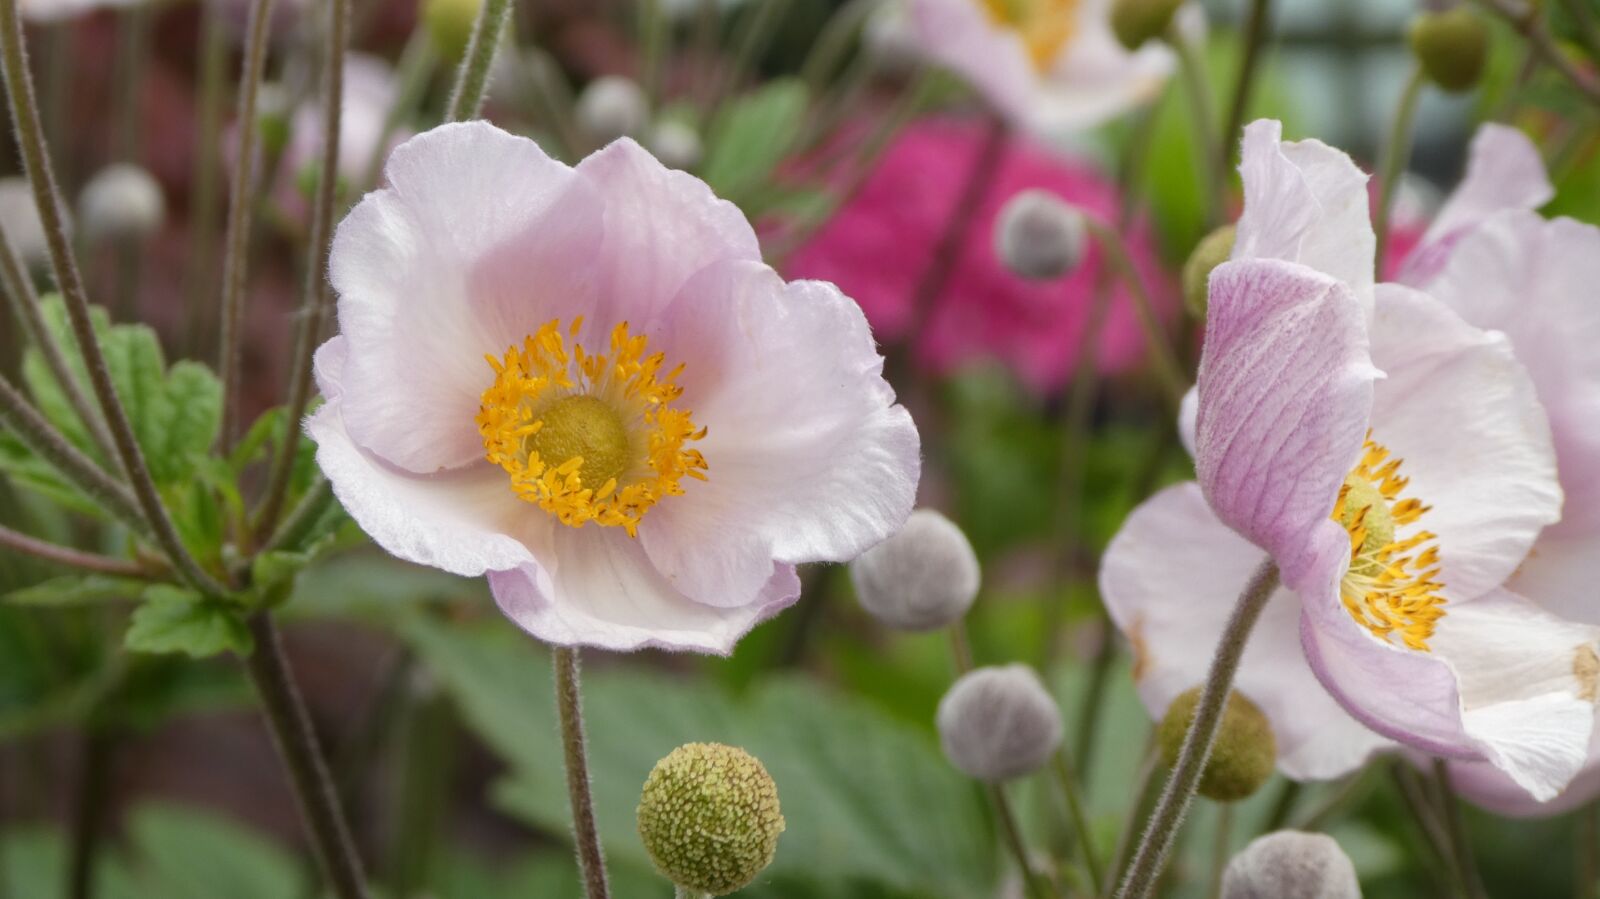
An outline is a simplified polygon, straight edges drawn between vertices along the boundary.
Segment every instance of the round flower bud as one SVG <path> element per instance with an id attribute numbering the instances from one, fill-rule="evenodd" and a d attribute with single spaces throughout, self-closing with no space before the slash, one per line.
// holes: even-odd
<path id="1" fill-rule="evenodd" d="M 79 195 L 79 215 L 85 235 L 91 238 L 135 238 L 151 234 L 161 226 L 165 213 L 165 201 L 160 185 L 148 171 L 134 164 L 117 163 L 103 168 L 91 178 Z"/>
<path id="2" fill-rule="evenodd" d="M 1042 767 L 1059 746 L 1063 737 L 1063 724 L 1057 704 L 1032 669 L 1021 664 L 976 669 L 957 680 L 938 705 L 936 721 L 945 755 L 958 770 L 980 781 L 996 783 L 1032 773 Z"/>
<path id="3" fill-rule="evenodd" d="M 1032 280 L 1052 280 L 1067 274 L 1080 264 L 1085 254 L 1085 226 L 1080 212 L 1049 191 L 1038 189 L 1019 191 L 1001 210 L 994 232 L 995 252 L 1009 270 L 1020 277 Z"/>
<path id="4" fill-rule="evenodd" d="M 719 897 L 745 887 L 772 862 L 785 822 L 780 811 L 776 785 L 761 762 L 742 749 L 715 743 L 693 743 L 680 746 L 656 764 L 645 782 L 637 812 L 637 824 L 642 841 L 659 871 L 675 885 Z"/>
<path id="5" fill-rule="evenodd" d="M 1208 284 L 1211 271 L 1230 258 L 1236 238 L 1236 225 L 1229 224 L 1220 227 L 1210 233 L 1198 243 L 1184 264 L 1182 271 L 1182 283 L 1186 308 L 1192 316 L 1201 321 L 1205 319 L 1208 306 Z"/>
<path id="6" fill-rule="evenodd" d="M 1130 51 L 1137 49 L 1149 40 L 1160 37 L 1167 29 L 1183 0 L 1114 0 L 1110 15 L 1112 29 L 1119 42 Z"/>
<path id="7" fill-rule="evenodd" d="M 612 75 L 598 78 L 588 84 L 577 99 L 575 114 L 580 127 L 598 142 L 609 142 L 621 137 L 639 134 L 645 127 L 649 119 L 648 101 L 638 84 L 625 77 Z"/>
<path id="8" fill-rule="evenodd" d="M 1484 69 L 1489 49 L 1489 32 L 1486 24 L 1480 16 L 1463 5 L 1445 11 L 1420 13 L 1411 23 L 1409 34 L 1410 47 L 1429 79 L 1446 92 L 1459 92 L 1469 90 L 1478 83 Z"/>
<path id="9" fill-rule="evenodd" d="M 460 59 L 464 54 L 476 22 L 482 0 L 422 0 L 421 20 L 436 50 L 445 62 L 452 63 Z"/>
<path id="10" fill-rule="evenodd" d="M 979 564 L 972 546 L 960 529 L 937 511 L 916 509 L 899 532 L 866 552 L 850 564 L 850 575 L 859 603 L 870 614 L 891 628 L 908 631 L 929 631 L 951 625 L 963 617 L 974 602 L 981 582 Z"/>
<path id="11" fill-rule="evenodd" d="M 1226 702 L 1213 750 L 1201 777 L 1197 792 L 1210 799 L 1227 802 L 1237 801 L 1252 795 L 1272 775 L 1276 758 L 1275 737 L 1265 716 L 1255 704 L 1237 692 L 1232 692 Z M 1169 707 L 1159 726 L 1158 739 L 1165 764 L 1170 767 L 1176 763 L 1187 731 L 1193 719 L 1201 690 L 1194 688 L 1178 696 Z"/>
<path id="12" fill-rule="evenodd" d="M 693 127 L 681 121 L 666 119 L 657 122 L 651 129 L 647 143 L 648 148 L 665 166 L 688 171 L 698 164 L 703 154 L 703 146 L 700 136 Z"/>
<path id="13" fill-rule="evenodd" d="M 291 136 L 291 97 L 283 85 L 275 83 L 262 84 L 258 90 L 257 111 L 258 132 L 263 152 L 269 156 L 276 156 L 284 151 Z"/>
<path id="14" fill-rule="evenodd" d="M 1223 875 L 1222 899 L 1360 899 L 1361 891 L 1353 864 L 1334 839 L 1323 834 L 1288 831 L 1279 831 L 1256 838 L 1230 861 Z"/>

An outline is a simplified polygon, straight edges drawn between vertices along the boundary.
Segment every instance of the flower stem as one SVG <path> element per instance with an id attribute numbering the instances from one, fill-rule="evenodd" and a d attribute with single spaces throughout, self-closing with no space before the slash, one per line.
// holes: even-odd
<path id="1" fill-rule="evenodd" d="M 1085 865 L 1089 878 L 1092 895 L 1098 896 L 1102 890 L 1103 875 L 1099 859 L 1095 849 L 1091 826 L 1086 812 L 1077 774 L 1064 744 L 1053 757 L 1053 770 L 1065 798 L 1085 861 Z"/>
<path id="2" fill-rule="evenodd" d="M 1417 825 L 1432 852 L 1441 880 L 1449 880 L 1456 896 L 1463 897 L 1467 895 L 1465 883 L 1460 879 L 1460 868 L 1455 862 L 1444 825 L 1439 821 L 1437 811 L 1427 795 L 1416 773 L 1406 761 L 1394 760 L 1388 767 L 1398 793 Z"/>
<path id="3" fill-rule="evenodd" d="M 1388 233 L 1390 226 L 1392 206 L 1398 189 L 1398 184 L 1410 155 L 1413 123 L 1419 97 L 1426 79 L 1423 71 L 1419 65 L 1413 71 L 1403 90 L 1387 139 L 1379 175 L 1377 207 L 1374 211 L 1375 257 L 1376 271 L 1379 278 L 1383 278 Z"/>
<path id="4" fill-rule="evenodd" d="M 1596 863 L 1596 850 L 1600 837 L 1600 804 L 1590 802 L 1577 813 L 1576 859 L 1574 899 L 1596 899 L 1597 887 L 1600 883 L 1600 870 Z"/>
<path id="5" fill-rule="evenodd" d="M 248 622 L 256 647 L 246 661 L 247 670 L 259 696 L 278 752 L 287 771 L 313 848 L 334 895 L 340 899 L 365 899 L 367 893 L 363 869 L 306 708 L 283 649 L 280 633 L 267 610 L 254 613 Z"/>
<path id="6" fill-rule="evenodd" d="M 105 820 L 115 737 L 100 724 L 91 719 L 81 740 L 70 828 L 70 846 L 67 862 L 67 899 L 90 899 L 95 893 L 95 868 Z"/>
<path id="7" fill-rule="evenodd" d="M 150 578 L 158 574 L 144 565 L 134 561 L 118 559 L 48 542 L 0 525 L 0 547 L 29 555 L 59 565 L 83 571 L 120 577 L 137 578 Z"/>
<path id="8" fill-rule="evenodd" d="M 1218 899 L 1221 893 L 1224 872 L 1230 859 L 1230 853 L 1234 816 L 1234 804 L 1228 802 L 1218 804 L 1218 814 L 1212 850 L 1212 866 L 1207 891 L 1207 899 Z"/>
<path id="9" fill-rule="evenodd" d="M 223 411 L 220 445 L 230 449 L 238 431 L 240 419 L 244 294 L 247 272 L 255 188 L 255 171 L 260 150 L 257 105 L 264 69 L 274 0 L 252 0 L 246 32 L 246 48 L 240 80 L 236 117 L 238 148 L 230 185 L 222 279 L 219 367 L 223 388 Z"/>
<path id="10" fill-rule="evenodd" d="M 950 626 L 948 630 L 953 664 L 958 676 L 971 672 L 974 667 L 974 658 L 968 633 L 964 621 L 957 621 Z"/>
<path id="11" fill-rule="evenodd" d="M 483 0 L 467 47 L 459 68 L 451 95 L 447 120 L 454 122 L 466 121 L 477 117 L 487 91 L 489 75 L 500 38 L 511 11 L 511 0 Z"/>
<path id="12" fill-rule="evenodd" d="M 1150 294 L 1134 266 L 1130 255 L 1118 229 L 1090 217 L 1085 217 L 1087 228 L 1105 252 L 1109 266 L 1128 288 L 1136 316 L 1143 331 L 1149 351 L 1155 362 L 1155 369 L 1173 411 L 1177 409 L 1187 388 L 1187 379 L 1168 338 L 1155 314 Z"/>
<path id="13" fill-rule="evenodd" d="M 1548 64 L 1592 102 L 1600 104 L 1600 81 L 1575 65 L 1558 45 L 1541 17 L 1540 4 L 1519 2 L 1515 0 L 1478 0 L 1479 4 L 1491 10 L 1524 36 L 1533 50 Z"/>
<path id="14" fill-rule="evenodd" d="M 577 852 L 588 899 L 609 899 L 609 889 L 602 848 L 597 829 L 588 774 L 581 703 L 578 653 L 576 649 L 567 647 L 554 647 L 553 652 L 558 710 L 562 734 L 569 794 Z"/>
<path id="15" fill-rule="evenodd" d="M 1435 758 L 1432 765 L 1438 789 L 1438 797 L 1452 856 L 1469 899 L 1486 899 L 1487 895 L 1474 859 L 1460 803 L 1453 789 L 1447 764 L 1443 760 Z"/>
<path id="16" fill-rule="evenodd" d="M 1201 170 L 1201 189 L 1206 201 L 1206 220 L 1208 227 L 1214 226 L 1222 215 L 1221 190 L 1222 180 L 1215 174 L 1226 167 L 1225 156 L 1221 153 L 1217 135 L 1215 103 L 1205 65 L 1193 45 L 1174 23 L 1168 27 L 1166 38 L 1177 58 L 1183 84 L 1190 100 L 1190 114 L 1203 163 Z"/>
<path id="17" fill-rule="evenodd" d="M 1236 603 L 1219 642 L 1192 720 L 1172 771 L 1117 894 L 1122 899 L 1145 899 L 1154 887 L 1193 797 L 1221 724 L 1222 713 L 1251 631 L 1279 583 L 1278 570 L 1270 558 L 1257 567 Z"/>
<path id="18" fill-rule="evenodd" d="M 126 486 L 112 479 L 91 459 L 73 446 L 52 427 L 4 377 L 0 375 L 0 424 L 14 433 L 29 450 L 51 465 L 69 481 L 99 502 L 112 516 L 142 534 L 148 533 L 149 524 L 141 511 L 137 500 Z"/>
<path id="19" fill-rule="evenodd" d="M 290 548 L 299 548 L 310 529 L 330 506 L 333 496 L 330 483 L 324 477 L 318 477 L 302 496 L 296 505 L 283 520 L 276 531 L 262 544 L 261 551 L 266 552 Z"/>
<path id="20" fill-rule="evenodd" d="M 16 0 L 0 0 L 0 58 L 17 141 L 33 194 L 63 300 L 95 394 L 142 515 L 149 524 L 153 537 L 186 580 L 203 592 L 218 596 L 227 589 L 202 568 L 183 544 L 161 500 L 126 413 L 116 393 L 104 356 L 97 341 L 83 284 L 62 219 L 64 205 L 48 156 L 27 62 L 23 31 Z"/>
<path id="21" fill-rule="evenodd" d="M 1032 864 L 1013 808 L 1001 784 L 989 784 L 988 790 L 1003 836 L 1019 865 L 1029 896 L 1033 899 L 1055 899 L 1058 895 L 1054 888 L 1042 877 Z"/>
<path id="22" fill-rule="evenodd" d="M 211 332 L 201 324 L 212 320 L 207 301 L 213 295 L 215 274 L 215 237 L 219 208 L 221 122 L 227 93 L 226 77 L 228 44 L 219 3 L 204 3 L 202 7 L 196 130 L 196 159 L 191 186 L 189 241 L 191 245 L 186 287 L 185 344 L 191 355 L 204 355 L 212 348 L 201 345 Z"/>
<path id="23" fill-rule="evenodd" d="M 327 272 L 338 178 L 345 50 L 349 32 L 349 0 L 327 0 L 329 14 L 324 72 L 323 150 L 313 203 L 303 297 L 290 364 L 290 381 L 284 419 L 287 424 L 285 437 L 271 468 L 265 497 L 254 524 L 256 543 L 267 538 L 276 526 L 288 494 L 302 429 L 299 425 L 311 398 L 312 355 L 321 337 L 328 309 L 329 287 Z"/>
<path id="24" fill-rule="evenodd" d="M 1219 167 L 1214 176 L 1225 183 L 1230 177 L 1229 169 L 1237 151 L 1240 136 L 1248 110 L 1250 96 L 1270 22 L 1272 0 L 1252 0 L 1244 28 L 1243 53 L 1223 132 L 1220 137 L 1218 160 Z"/>

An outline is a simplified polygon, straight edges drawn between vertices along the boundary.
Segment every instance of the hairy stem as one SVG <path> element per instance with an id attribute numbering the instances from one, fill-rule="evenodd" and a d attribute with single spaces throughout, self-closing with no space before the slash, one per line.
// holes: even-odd
<path id="1" fill-rule="evenodd" d="M 268 611 L 255 613 L 247 622 L 256 644 L 245 665 L 257 692 L 276 747 L 288 775 L 316 857 L 337 899 L 367 899 L 364 871 L 306 707 L 293 675 L 277 628 Z"/>
<path id="2" fill-rule="evenodd" d="M 1386 258 L 1386 247 L 1394 199 L 1411 150 L 1413 123 L 1420 94 L 1426 79 L 1422 69 L 1418 66 L 1412 73 L 1404 88 L 1387 138 L 1379 175 L 1377 207 L 1374 211 L 1375 261 L 1377 276 L 1382 279 Z"/>
<path id="3" fill-rule="evenodd" d="M 489 77 L 495 54 L 511 10 L 510 0 L 483 0 L 467 47 L 459 68 L 452 92 L 447 120 L 454 122 L 466 121 L 477 117 L 487 91 Z"/>
<path id="4" fill-rule="evenodd" d="M 1531 48 L 1549 65 L 1593 103 L 1600 104 L 1600 81 L 1573 63 L 1556 42 L 1542 18 L 1539 4 L 1519 2 L 1515 0 L 1479 0 L 1480 4 L 1497 14 L 1526 38 Z"/>
<path id="5" fill-rule="evenodd" d="M 195 165 L 191 182 L 188 268 L 185 289 L 185 345 L 191 355 L 205 355 L 212 351 L 209 342 L 211 331 L 205 324 L 214 321 L 209 302 L 216 288 L 215 234 L 220 210 L 221 150 L 222 118 L 227 96 L 226 80 L 228 41 L 219 3 L 202 3 L 197 105 Z"/>
<path id="6" fill-rule="evenodd" d="M 134 561 L 118 559 L 48 542 L 0 525 L 0 547 L 32 556 L 61 566 L 94 573 L 133 578 L 151 578 L 159 574 L 143 564 Z"/>
<path id="7" fill-rule="evenodd" d="M 552 654 L 555 670 L 556 696 L 560 722 L 577 855 L 585 886 L 587 899 L 609 899 L 609 888 L 602 848 L 596 824 L 587 765 L 584 728 L 582 719 L 578 653 L 576 649 L 567 647 L 554 647 Z"/>
<path id="8" fill-rule="evenodd" d="M 255 173 L 260 154 L 257 104 L 264 74 L 273 0 L 251 0 L 236 113 L 237 157 L 230 184 L 222 278 L 219 368 L 223 386 L 223 419 L 220 439 L 224 449 L 230 448 L 238 432 L 240 420 L 244 300 L 256 182 Z"/>
<path id="9" fill-rule="evenodd" d="M 0 425 L 13 432 L 29 450 L 51 465 L 67 479 L 97 501 L 115 518 L 142 534 L 148 534 L 149 527 L 136 499 L 126 486 L 112 479 L 91 459 L 71 444 L 42 417 L 4 377 L 0 377 Z"/>
<path id="10" fill-rule="evenodd" d="M 1170 776 L 1117 893 L 1121 899 L 1145 899 L 1154 888 L 1197 787 L 1220 726 L 1224 707 L 1251 631 L 1279 583 L 1278 570 L 1270 558 L 1257 567 L 1240 596 L 1218 644 L 1191 723 Z"/>
<path id="11" fill-rule="evenodd" d="M 287 497 L 302 430 L 300 423 L 311 400 L 312 356 L 322 334 L 329 304 L 329 286 L 327 272 L 337 188 L 343 90 L 343 68 L 349 28 L 349 0 L 327 0 L 329 14 L 324 74 L 323 143 L 320 168 L 313 201 L 303 297 L 290 364 L 290 380 L 284 420 L 287 424 L 285 438 L 272 465 L 262 506 L 255 522 L 255 541 L 265 540 L 276 525 Z"/>

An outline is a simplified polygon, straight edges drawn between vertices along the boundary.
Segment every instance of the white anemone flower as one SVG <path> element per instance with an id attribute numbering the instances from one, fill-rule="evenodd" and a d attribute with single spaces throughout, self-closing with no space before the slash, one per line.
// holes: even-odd
<path id="1" fill-rule="evenodd" d="M 467 576 L 486 575 L 500 609 L 529 633 L 551 643 L 627 650 L 648 646 L 726 654 L 746 630 L 796 601 L 799 562 L 848 560 L 898 530 L 911 511 L 921 463 L 918 433 L 881 374 L 882 364 L 862 311 L 830 283 L 784 280 L 762 262 L 756 236 L 743 214 L 691 175 L 667 169 L 632 140 L 619 140 L 571 168 L 546 156 L 534 142 L 476 122 L 438 127 L 399 146 L 387 161 L 387 187 L 368 195 L 338 228 L 329 262 L 342 332 L 318 349 L 315 372 L 326 402 L 307 423 L 320 464 L 345 507 L 378 544 L 399 557 Z"/>

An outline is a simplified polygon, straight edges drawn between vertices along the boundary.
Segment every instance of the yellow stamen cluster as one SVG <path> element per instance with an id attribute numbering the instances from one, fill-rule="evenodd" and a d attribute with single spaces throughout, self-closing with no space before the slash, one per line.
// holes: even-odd
<path id="1" fill-rule="evenodd" d="M 630 335 L 626 321 L 611 330 L 608 355 L 590 353 L 577 339 L 584 322 L 579 316 L 564 335 L 559 320 L 551 320 L 517 346 L 509 347 L 502 358 L 487 357 L 496 377 L 482 396 L 477 421 L 488 459 L 509 473 L 514 491 L 573 528 L 589 523 L 623 527 L 633 537 L 644 513 L 663 497 L 682 494 L 681 478 L 706 479 L 707 464 L 701 453 L 684 445 L 704 437 L 706 430 L 695 425 L 690 411 L 673 406 L 683 390 L 674 382 L 683 369 L 680 365 L 663 374 L 664 353 L 647 354 L 647 337 Z"/>
<path id="2" fill-rule="evenodd" d="M 1051 68 L 1062 50 L 1074 35 L 1076 10 L 1079 0 L 979 0 L 982 6 L 994 22 L 1016 32 L 1022 40 L 1036 69 L 1042 72 Z"/>
<path id="3" fill-rule="evenodd" d="M 1400 474 L 1402 460 L 1368 437 L 1362 457 L 1342 486 L 1331 517 L 1349 532 L 1351 549 L 1350 566 L 1340 585 L 1342 602 L 1354 619 L 1386 642 L 1397 638 L 1405 647 L 1426 652 L 1437 621 L 1445 615 L 1436 534 L 1420 529 L 1401 540 L 1398 530 L 1414 523 L 1431 508 L 1415 498 L 1399 498 L 1410 480 Z"/>

